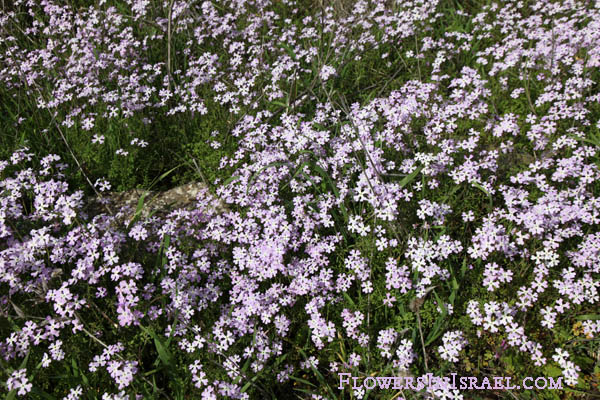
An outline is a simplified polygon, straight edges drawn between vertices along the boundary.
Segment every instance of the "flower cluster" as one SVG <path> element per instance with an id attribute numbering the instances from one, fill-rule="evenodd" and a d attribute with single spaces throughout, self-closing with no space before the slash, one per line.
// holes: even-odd
<path id="1" fill-rule="evenodd" d="M 129 386 L 138 370 L 137 366 L 139 362 L 135 361 L 120 361 L 112 360 L 107 363 L 106 368 L 112 378 L 117 385 L 120 390 L 124 389 L 125 387 Z"/>
<path id="2" fill-rule="evenodd" d="M 377 341 L 377 346 L 380 351 L 382 357 L 387 358 L 392 358 L 391 350 L 397 339 L 398 333 L 393 329 L 380 330 Z"/>
<path id="3" fill-rule="evenodd" d="M 100 2 L 85 8 L 50 0 L 16 0 L 0 12 L 0 84 L 7 93 L 31 98 L 31 120 L 49 115 L 52 127 L 97 149 L 110 149 L 115 164 L 152 147 L 152 126 L 172 116 L 198 123 L 214 151 L 233 141 L 235 149 L 219 159 L 221 171 L 232 171 L 229 180 L 199 191 L 194 206 L 123 222 L 127 209 L 89 213 L 81 190 L 69 186 L 66 166 L 59 155 L 34 154 L 30 147 L 19 148 L 0 163 L 0 357 L 11 367 L 4 371 L 7 388 L 24 397 L 33 389 L 26 369 L 39 363 L 42 376 L 50 376 L 82 352 L 89 372 L 111 382 L 102 399 L 138 398 L 149 385 L 146 377 L 166 370 L 147 371 L 149 358 L 180 368 L 167 371 L 201 399 L 262 397 L 264 380 L 287 390 L 304 375 L 331 380 L 321 370 L 339 350 L 346 356 L 336 370 L 369 368 L 382 359 L 398 370 L 416 372 L 433 359 L 455 362 L 472 347 L 484 347 L 497 339 L 532 363 L 524 367 L 543 371 L 552 360 L 559 365 L 568 385 L 579 385 L 579 375 L 592 364 L 565 352 L 575 318 L 590 339 L 600 333 L 594 314 L 600 300 L 600 214 L 597 80 L 600 66 L 600 6 L 582 0 L 489 3 L 455 14 L 451 24 L 438 1 L 357 1 L 349 11 L 326 5 L 305 8 L 295 0 L 171 1 L 163 8 L 148 0 Z M 389 77 L 403 70 L 408 75 L 382 84 L 374 76 L 372 94 L 342 93 L 348 82 L 362 82 L 360 63 L 374 61 Z M 210 112 L 232 125 L 225 135 L 202 118 Z M 101 193 L 111 189 L 109 179 L 95 176 L 88 183 Z M 422 338 L 425 315 L 429 325 L 454 327 L 449 332 L 433 329 Z M 133 136 L 109 140 L 109 132 L 131 132 Z M 439 32 L 436 27 L 455 24 L 468 28 Z M 14 129 L 28 130 L 18 114 Z M 82 388 L 73 388 L 67 398 L 79 398 Z M 83 343 L 92 347 L 84 352 L 70 347 Z M 216 194 L 224 207 L 214 207 Z"/>
<path id="4" fill-rule="evenodd" d="M 573 363 L 572 361 L 568 360 L 569 354 L 565 351 L 559 348 L 557 348 L 554 355 L 552 357 L 553 360 L 558 363 L 560 367 L 563 371 L 563 375 L 565 378 L 565 383 L 572 386 L 576 385 L 579 375 L 578 371 L 581 371 L 581 368 Z"/>
<path id="5" fill-rule="evenodd" d="M 441 358 L 447 361 L 453 362 L 457 362 L 459 360 L 458 356 L 467 343 L 466 339 L 463 337 L 463 333 L 460 331 L 451 331 L 445 333 L 442 338 L 443 344 L 437 348 Z"/>
<path id="6" fill-rule="evenodd" d="M 21 369 L 19 370 L 13 371 L 11 375 L 8 379 L 6 383 L 7 383 L 8 390 L 17 390 L 17 395 L 23 396 L 30 392 L 32 388 L 32 383 L 28 379 L 26 375 L 27 371 L 26 369 Z"/>

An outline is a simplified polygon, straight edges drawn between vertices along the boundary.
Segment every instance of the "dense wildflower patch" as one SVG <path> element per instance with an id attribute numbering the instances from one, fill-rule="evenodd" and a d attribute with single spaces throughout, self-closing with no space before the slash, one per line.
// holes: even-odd
<path id="1" fill-rule="evenodd" d="M 205 399 L 330 398 L 476 398 L 482 396 L 556 399 L 597 395 L 599 381 L 600 225 L 600 2 L 513 1 L 460 4 L 448 1 L 359 1 L 352 4 L 284 0 L 72 2 L 16 1 L 0 11 L 0 80 L 9 126 L 4 159 L 0 163 L 0 352 L 2 389 L 11 397 L 84 399 L 197 398 Z M 162 152 L 191 151 L 186 163 L 198 162 L 210 171 L 207 188 L 198 193 L 195 207 L 123 220 L 124 211 L 110 209 L 91 216 L 84 207 L 85 191 L 106 192 L 116 180 L 118 187 L 145 182 L 137 170 L 171 173 Z M 563 389 L 522 391 L 425 389 L 420 391 L 337 387 L 343 372 L 358 376 L 464 375 L 562 378 Z M 214 208 L 214 195 L 227 206 Z"/>

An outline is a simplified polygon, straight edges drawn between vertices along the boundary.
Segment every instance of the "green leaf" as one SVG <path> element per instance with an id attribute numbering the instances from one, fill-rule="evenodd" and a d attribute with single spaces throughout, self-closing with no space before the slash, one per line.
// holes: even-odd
<path id="1" fill-rule="evenodd" d="M 444 202 L 448 200 L 452 195 L 456 193 L 456 191 L 460 189 L 462 185 L 454 185 L 452 189 L 444 196 L 442 198 L 442 202 Z"/>
<path id="2" fill-rule="evenodd" d="M 600 315 L 598 314 L 586 314 L 578 316 L 577 315 L 576 320 L 582 321 L 580 320 L 598 320 L 600 319 Z"/>
<path id="3" fill-rule="evenodd" d="M 140 325 L 140 326 L 147 334 L 151 336 L 154 340 L 155 347 L 158 353 L 160 361 L 162 362 L 164 367 L 167 367 L 169 372 L 171 373 L 174 366 L 173 363 L 173 357 L 171 353 L 165 345 L 161 341 L 158 336 L 151 328 L 147 328 Z"/>
<path id="4" fill-rule="evenodd" d="M 51 395 L 39 388 L 34 386 L 35 387 L 32 387 L 31 393 L 35 394 L 45 399 L 50 400 L 57 400 L 56 397 L 55 397 Z"/>
<path id="5" fill-rule="evenodd" d="M 287 108 L 289 105 L 280 101 L 275 100 L 270 103 L 277 105 L 281 107 Z"/>
<path id="6" fill-rule="evenodd" d="M 74 359 L 72 357 L 71 361 L 71 365 L 73 370 L 73 374 L 76 378 L 79 374 L 79 370 L 76 363 Z"/>
<path id="7" fill-rule="evenodd" d="M 242 388 L 241 391 L 242 393 L 246 391 L 252 383 L 254 383 L 258 378 L 264 374 L 269 370 L 272 370 L 272 368 L 263 368 L 260 372 L 250 379 L 250 381 L 245 384 Z M 278 357 L 273 367 L 276 367 L 287 358 L 288 354 L 287 353 L 283 355 Z M 245 371 L 247 368 L 251 359 L 250 357 L 249 357 L 241 371 L 245 376 Z M 254 335 L 253 343 L 255 343 L 255 339 L 256 333 Z"/>
<path id="8" fill-rule="evenodd" d="M 446 319 L 442 317 L 438 317 L 436 321 L 425 342 L 425 346 L 427 346 L 433 342 L 442 335 L 442 331 L 441 327 L 445 320 Z"/>
<path id="9" fill-rule="evenodd" d="M 315 387 L 317 386 L 308 381 L 303 379 L 292 376 L 289 378 L 299 382 Z M 302 389 L 298 389 L 296 390 L 300 390 Z"/>
<path id="10" fill-rule="evenodd" d="M 448 312 L 445 304 L 440 299 L 435 291 L 433 291 L 435 297 L 438 304 L 442 309 L 442 311 L 436 320 L 432 329 L 427 337 L 425 341 L 425 346 L 427 346 L 436 340 L 442 333 L 442 325 L 444 324 Z"/>
<path id="11" fill-rule="evenodd" d="M 276 359 L 275 366 L 278 366 L 288 357 L 289 353 L 287 353 L 285 354 L 280 356 Z"/>
<path id="12" fill-rule="evenodd" d="M 249 357 L 248 357 L 241 370 L 242 374 L 245 376 L 248 369 L 250 365 L 251 359 L 253 358 Z M 242 392 L 244 391 L 242 388 Z M 242 378 L 241 375 L 240 378 Z"/>
<path id="13" fill-rule="evenodd" d="M 467 260 L 465 257 L 461 266 L 461 278 L 463 278 L 466 272 L 467 268 L 467 263 L 466 265 Z"/>
<path id="14" fill-rule="evenodd" d="M 557 377 L 562 375 L 562 370 L 559 368 L 553 365 L 546 365 L 544 369 L 545 371 L 545 375 L 547 375 L 549 377 Z"/>
<path id="15" fill-rule="evenodd" d="M 19 369 L 25 369 L 30 355 L 30 354 L 29 350 L 28 352 L 23 360 L 20 365 Z"/>
<path id="16" fill-rule="evenodd" d="M 168 248 L 170 243 L 170 235 L 168 234 L 164 234 L 161 246 L 157 255 L 156 267 L 158 267 L 162 268 L 167 262 L 167 256 L 166 258 L 165 252 Z"/>
<path id="17" fill-rule="evenodd" d="M 298 388 L 294 388 L 294 390 L 302 392 L 311 396 L 318 395 L 318 394 L 312 391 L 311 391 L 304 389 Z M 292 376 L 291 378 L 293 378 Z"/>
<path id="18" fill-rule="evenodd" d="M 144 201 L 146 197 L 149 193 L 148 191 L 145 191 L 139 199 L 137 205 L 136 210 L 133 217 L 130 221 L 126 229 L 129 230 L 133 224 L 139 220 L 142 210 Z"/>
<path id="19" fill-rule="evenodd" d="M 81 376 L 81 379 L 86 387 L 90 384 L 88 379 L 83 372 L 79 367 L 74 357 L 71 360 L 71 365 L 74 372 L 74 376 L 78 377 Z"/>
<path id="20" fill-rule="evenodd" d="M 412 182 L 420 172 L 423 168 L 423 165 L 421 165 L 411 173 L 402 179 L 399 184 L 401 189 L 402 188 Z"/>
<path id="21" fill-rule="evenodd" d="M 458 289 L 459 289 L 459 285 L 456 280 L 455 277 L 452 277 L 452 282 L 451 280 L 452 285 L 452 289 L 451 293 L 449 297 L 449 301 L 452 306 L 454 306 L 454 303 Z"/>
<path id="22" fill-rule="evenodd" d="M 243 393 L 256 381 L 260 374 L 260 373 L 254 376 L 242 387 L 241 392 L 242 393 Z"/>
<path id="23" fill-rule="evenodd" d="M 443 302 L 437 294 L 435 290 L 433 290 L 434 297 L 436 298 L 436 301 L 441 308 L 442 308 L 442 312 L 441 315 L 445 316 L 449 313 L 448 312 L 445 302 Z"/>
<path id="24" fill-rule="evenodd" d="M 185 164 L 180 164 L 162 174 L 151 183 L 148 189 L 149 190 L 157 183 L 159 182 L 170 174 L 175 170 L 180 167 L 184 165 Z"/>
<path id="25" fill-rule="evenodd" d="M 493 207 L 492 198 L 491 194 L 486 190 L 483 186 L 476 182 L 473 182 L 472 185 L 477 188 L 481 190 L 484 194 L 485 193 L 488 198 L 490 208 L 492 208 Z"/>
<path id="26" fill-rule="evenodd" d="M 240 179 L 242 177 L 238 176 L 231 176 L 223 182 L 223 186 L 226 186 L 231 183 Z"/>
<path id="27" fill-rule="evenodd" d="M 163 345 L 159 338 L 155 336 L 154 339 L 155 346 L 161 360 L 165 365 L 166 366 L 171 366 L 172 362 L 172 357 L 170 353 L 167 348 Z"/>
<path id="28" fill-rule="evenodd" d="M 143 376 L 146 377 L 151 375 L 155 373 L 160 371 L 163 368 L 158 368 L 154 369 L 150 371 L 144 373 Z"/>
<path id="29" fill-rule="evenodd" d="M 167 249 L 169 247 L 170 241 L 170 236 L 169 234 L 165 234 L 163 238 L 163 247 L 162 245 L 163 251 Z"/>
<path id="30" fill-rule="evenodd" d="M 329 385 L 325 380 L 324 376 L 311 364 L 311 369 L 316 376 L 319 381 L 321 387 L 326 389 L 331 397 L 331 398 L 335 398 L 336 397 L 333 391 Z M 306 354 L 301 350 L 300 351 L 301 353 L 305 359 L 306 361 L 307 357 Z"/>
<path id="31" fill-rule="evenodd" d="M 343 295 L 346 300 L 347 301 L 355 308 L 356 308 L 356 304 L 355 303 L 345 291 L 344 290 Z"/>

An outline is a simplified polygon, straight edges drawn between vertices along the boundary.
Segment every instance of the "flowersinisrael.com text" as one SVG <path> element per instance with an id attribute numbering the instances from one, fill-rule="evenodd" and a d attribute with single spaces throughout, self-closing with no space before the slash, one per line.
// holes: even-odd
<path id="1" fill-rule="evenodd" d="M 563 389 L 562 377 L 555 378 L 549 377 L 526 377 L 520 383 L 516 382 L 511 382 L 511 377 L 481 377 L 465 376 L 457 377 L 457 373 L 451 373 L 450 376 L 438 377 L 430 373 L 419 377 L 383 377 L 377 376 L 359 377 L 353 376 L 349 373 L 339 373 L 340 380 L 338 389 L 342 390 L 346 386 L 350 387 L 354 390 L 363 388 L 370 390 L 377 388 L 382 390 L 386 389 L 401 390 L 421 390 L 426 388 L 432 390 L 445 389 L 456 390 L 454 389 L 467 390 L 502 390 L 509 389 L 514 390 L 527 389 Z"/>

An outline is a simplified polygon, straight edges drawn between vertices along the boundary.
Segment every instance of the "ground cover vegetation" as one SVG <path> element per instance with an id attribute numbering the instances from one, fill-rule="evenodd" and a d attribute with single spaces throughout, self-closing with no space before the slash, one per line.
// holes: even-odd
<path id="1" fill-rule="evenodd" d="M 597 397 L 600 378 L 599 316 L 600 232 L 600 1 L 482 1 L 168 0 L 2 0 L 0 28 L 0 391 L 9 399 L 421 399 L 560 399 Z M 562 378 L 562 390 L 410 390 L 338 388 L 340 372 L 360 376 L 493 376 Z M 194 209 L 122 220 L 110 204 L 98 215 L 85 209 L 86 197 L 135 188 L 161 190 L 192 181 L 206 182 Z M 226 203 L 226 210 L 215 210 L 213 196 Z"/>

